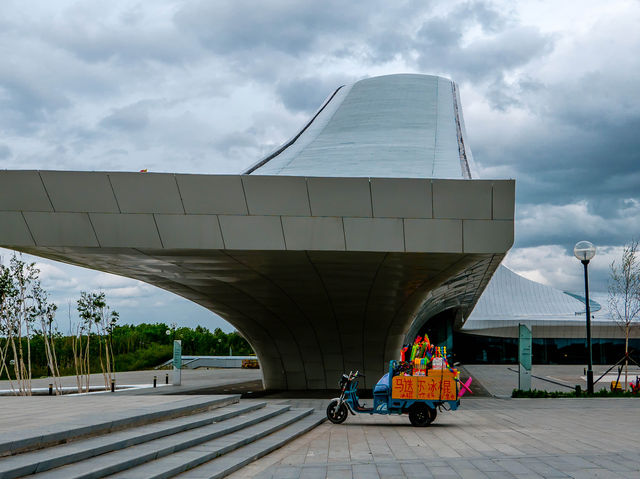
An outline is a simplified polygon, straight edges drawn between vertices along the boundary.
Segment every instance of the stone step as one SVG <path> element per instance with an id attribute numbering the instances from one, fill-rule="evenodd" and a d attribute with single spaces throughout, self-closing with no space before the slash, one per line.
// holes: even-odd
<path id="1" fill-rule="evenodd" d="M 291 439 L 292 430 L 283 431 L 303 421 L 312 414 L 313 409 L 292 409 L 286 413 L 233 433 L 199 445 L 170 455 L 152 462 L 133 468 L 111 476 L 110 479 L 166 479 L 202 465 L 217 458 L 224 458 L 236 451 L 263 439 L 267 439 L 279 433 L 279 438 L 285 442 Z M 262 444 L 264 449 L 268 449 L 267 445 L 274 445 L 272 440 Z M 258 457 L 255 450 L 251 450 L 249 457 Z M 308 428 L 313 427 L 304 421 L 304 423 Z M 276 449 L 273 446 L 270 450 Z M 243 463 L 248 463 L 251 459 Z"/>
<path id="2" fill-rule="evenodd" d="M 284 428 L 269 435 L 204 464 L 177 475 L 175 479 L 215 479 L 225 477 L 256 460 L 270 453 L 312 429 L 326 420 L 326 414 L 314 411 L 312 414 Z"/>
<path id="3" fill-rule="evenodd" d="M 184 416 L 236 403 L 240 400 L 240 395 L 220 395 L 218 396 L 194 397 L 171 403 L 123 411 L 109 412 L 87 418 L 80 418 L 70 423 L 58 423 L 44 428 L 21 431 L 0 432 L 0 456 L 7 456 L 64 443 L 84 437 L 90 437 L 124 429 L 135 427 L 163 420 Z"/>
<path id="4" fill-rule="evenodd" d="M 164 437 L 116 451 L 104 454 L 79 462 L 47 471 L 37 474 L 38 479 L 45 478 L 68 479 L 96 479 L 120 472 L 183 450 L 194 447 L 217 438 L 226 436 L 285 413 L 291 408 L 287 405 L 281 406 L 267 406 L 251 412 L 216 423 Z"/>
<path id="5" fill-rule="evenodd" d="M 236 404 L 222 407 L 202 413 L 167 420 L 83 440 L 0 459 L 0 479 L 13 479 L 21 476 L 42 472 L 96 456 L 153 440 L 222 421 L 265 407 L 266 402 Z"/>

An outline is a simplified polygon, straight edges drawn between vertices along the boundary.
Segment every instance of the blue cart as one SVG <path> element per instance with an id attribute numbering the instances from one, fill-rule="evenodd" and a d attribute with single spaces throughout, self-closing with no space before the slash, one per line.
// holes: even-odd
<path id="1" fill-rule="evenodd" d="M 343 374 L 339 383 L 341 391 L 340 397 L 332 399 L 327 408 L 327 417 L 333 424 L 341 424 L 346 420 L 349 413 L 353 415 L 366 413 L 371 414 L 408 414 L 411 424 L 415 426 L 427 426 L 435 420 L 438 408 L 445 407 L 451 410 L 456 410 L 460 404 L 459 392 L 460 388 L 459 382 L 455 380 L 455 399 L 442 399 L 442 394 L 431 397 L 427 394 L 421 394 L 422 397 L 428 397 L 428 399 L 419 399 L 414 396 L 417 394 L 399 394 L 407 397 L 394 397 L 392 384 L 393 372 L 397 365 L 397 361 L 391 361 L 389 367 L 389 373 L 384 375 L 375 387 L 373 393 L 373 407 L 367 407 L 360 404 L 357 394 L 359 371 Z M 419 379 L 411 377 L 404 377 L 396 381 L 408 380 Z"/>

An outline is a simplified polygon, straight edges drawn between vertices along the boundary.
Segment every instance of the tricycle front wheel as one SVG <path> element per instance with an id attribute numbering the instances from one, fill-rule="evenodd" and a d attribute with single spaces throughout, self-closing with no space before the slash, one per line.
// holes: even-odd
<path id="1" fill-rule="evenodd" d="M 338 400 L 334 400 L 329 403 L 326 411 L 327 417 L 331 422 L 335 424 L 339 424 L 343 423 L 346 419 L 348 415 L 348 411 L 346 406 L 344 403 L 340 403 Z"/>
<path id="2" fill-rule="evenodd" d="M 414 403 L 409 410 L 409 418 L 412 425 L 421 427 L 423 426 L 427 426 L 432 423 L 435 419 L 437 415 L 437 410 L 429 407 L 423 403 Z"/>

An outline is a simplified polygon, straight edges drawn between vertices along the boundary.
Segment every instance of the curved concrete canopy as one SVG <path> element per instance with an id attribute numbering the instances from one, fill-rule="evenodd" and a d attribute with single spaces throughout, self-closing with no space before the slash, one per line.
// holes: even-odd
<path id="1" fill-rule="evenodd" d="M 179 294 L 221 314 L 251 342 L 261 362 L 266 387 L 271 389 L 330 389 L 344 370 L 359 369 L 367 374 L 365 385 L 371 387 L 394 358 L 412 323 L 454 306 L 466 318 L 513 240 L 514 181 L 464 179 L 467 166 L 460 109 L 453 105 L 442 121 L 457 133 L 456 145 L 436 140 L 436 149 L 416 148 L 413 137 L 439 138 L 433 130 L 441 118 L 435 113 L 436 122 L 420 121 L 408 135 L 392 117 L 387 125 L 389 150 L 381 157 L 361 156 L 359 148 L 350 150 L 361 166 L 359 177 L 340 176 L 340 147 L 331 146 L 332 122 L 348 104 L 349 94 L 300 152 L 313 147 L 299 163 L 294 154 L 287 161 L 299 174 L 266 176 L 257 171 L 278 160 L 278 153 L 260 164 L 252 175 L 182 175 L 183 174 L 56 172 L 56 171 L 0 171 L 0 245 L 45 257 L 135 278 Z M 418 86 L 405 92 L 407 96 L 423 95 L 402 104 L 421 104 L 425 98 L 441 98 L 433 90 L 453 83 L 435 77 L 383 76 L 381 91 L 396 81 L 401 91 L 409 79 Z M 424 177 L 393 178 L 388 165 L 378 166 L 399 156 L 412 163 L 415 173 L 425 165 Z M 375 78 L 363 82 L 368 89 L 367 115 L 395 101 L 377 92 Z M 323 161 L 316 139 L 321 138 L 327 148 L 324 177 L 305 172 L 313 155 L 314 161 Z M 363 142 L 385 130 L 374 121 L 375 130 L 354 127 L 351 137 Z M 428 178 L 435 171 L 459 171 L 459 179 Z M 434 161 L 437 144 L 447 143 L 447 154 Z M 295 146 L 296 139 L 280 150 L 280 155 Z M 402 142 L 411 142 L 404 157 Z M 457 98 L 454 92 L 447 97 L 451 103 Z M 348 90 L 358 93 L 358 83 Z"/>

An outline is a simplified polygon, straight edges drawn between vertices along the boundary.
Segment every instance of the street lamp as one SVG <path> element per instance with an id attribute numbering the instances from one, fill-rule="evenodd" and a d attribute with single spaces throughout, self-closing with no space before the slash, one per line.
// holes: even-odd
<path id="1" fill-rule="evenodd" d="M 585 290 L 586 320 L 586 335 L 588 355 L 587 384 L 587 391 L 590 395 L 594 393 L 592 362 L 591 328 L 591 324 L 588 282 L 588 265 L 590 261 L 596 254 L 596 247 L 591 243 L 587 241 L 579 241 L 574 248 L 574 255 L 584 266 Z"/>

